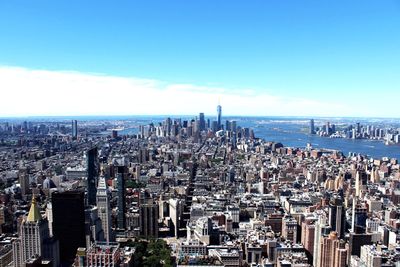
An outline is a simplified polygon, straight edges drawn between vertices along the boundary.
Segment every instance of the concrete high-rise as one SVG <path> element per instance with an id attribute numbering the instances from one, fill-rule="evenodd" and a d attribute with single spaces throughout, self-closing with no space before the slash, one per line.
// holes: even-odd
<path id="1" fill-rule="evenodd" d="M 355 196 L 357 197 L 361 197 L 362 189 L 362 180 L 360 176 L 360 172 L 358 171 L 356 172 L 355 185 L 355 189 L 356 193 Z"/>
<path id="2" fill-rule="evenodd" d="M 164 128 L 166 132 L 166 136 L 170 136 L 171 134 L 172 122 L 171 118 L 167 118 L 164 123 Z"/>
<path id="3" fill-rule="evenodd" d="M 344 243 L 340 241 L 336 232 L 332 232 L 326 237 L 322 238 L 320 245 L 320 250 L 321 250 L 319 263 L 321 263 L 315 267 L 345 267 L 346 265 L 347 251 L 344 247 Z"/>
<path id="4" fill-rule="evenodd" d="M 293 217 L 289 216 L 285 217 L 284 217 L 282 221 L 282 237 L 286 240 L 288 240 L 292 241 L 295 245 L 298 241 L 297 233 L 298 231 L 298 226 L 297 222 Z"/>
<path id="5" fill-rule="evenodd" d="M 111 219 L 109 198 L 107 190 L 107 185 L 104 177 L 100 177 L 97 189 L 97 193 L 96 197 L 98 210 L 98 215 L 101 221 L 103 233 L 104 233 L 104 239 L 108 245 L 111 240 L 112 242 L 111 223 Z"/>
<path id="6" fill-rule="evenodd" d="M 176 237 L 179 237 L 179 230 L 181 227 L 183 223 L 183 215 L 184 203 L 182 200 L 178 199 L 172 199 L 172 198 L 168 200 L 169 206 L 169 216 L 171 219 L 173 225 L 172 226 L 172 235 Z"/>
<path id="7" fill-rule="evenodd" d="M 317 215 L 317 221 L 315 222 L 314 243 L 313 264 L 313 266 L 320 266 L 321 262 L 321 248 L 320 244 L 322 239 L 327 235 L 330 233 L 330 228 L 327 224 L 327 219 L 324 213 Z"/>
<path id="8" fill-rule="evenodd" d="M 339 238 L 344 238 L 345 230 L 345 210 L 342 199 L 340 197 L 336 196 L 337 197 L 332 197 L 329 203 L 329 224 L 332 230 L 338 233 Z"/>
<path id="9" fill-rule="evenodd" d="M 21 194 L 24 199 L 29 192 L 30 187 L 29 178 L 29 169 L 27 168 L 20 168 L 18 174 L 21 191 Z"/>
<path id="10" fill-rule="evenodd" d="M 87 195 L 88 205 L 96 205 L 96 188 L 98 172 L 98 152 L 96 147 L 94 147 L 87 151 L 86 155 L 87 175 Z"/>
<path id="11" fill-rule="evenodd" d="M 381 267 L 382 265 L 382 259 L 384 254 L 380 251 L 382 251 L 382 245 L 365 245 L 361 247 L 360 259 L 365 265 L 362 267 Z"/>
<path id="12" fill-rule="evenodd" d="M 326 122 L 325 127 L 325 131 L 327 135 L 330 135 L 331 133 L 330 122 Z"/>
<path id="13" fill-rule="evenodd" d="M 158 236 L 158 216 L 159 214 L 158 205 L 154 203 L 149 202 L 147 203 L 140 204 L 140 235 L 145 237 L 146 238 L 157 238 Z"/>
<path id="14" fill-rule="evenodd" d="M 314 249 L 314 245 L 315 225 L 316 217 L 312 216 L 308 216 L 310 217 L 306 217 L 302 223 L 301 240 L 301 244 L 303 245 L 307 255 L 310 259 L 311 263 L 312 261 Z"/>
<path id="15" fill-rule="evenodd" d="M 21 225 L 21 236 L 19 250 L 14 252 L 15 254 L 19 254 L 18 260 L 19 264 L 24 264 L 25 262 L 33 257 L 39 256 L 45 259 L 51 259 L 54 266 L 58 266 L 59 262 L 59 252 L 58 241 L 50 237 L 49 230 L 48 221 L 41 216 L 38 204 L 37 203 L 35 197 L 33 197 L 30 209 L 27 217 L 23 221 Z"/>
<path id="16" fill-rule="evenodd" d="M 36 202 L 35 198 L 33 198 L 29 213 L 26 219 L 22 222 L 21 229 L 22 253 L 22 257 L 24 262 L 32 257 L 36 255 L 42 255 L 42 251 L 44 246 L 44 240 L 49 238 L 49 232 L 48 225 L 47 221 L 43 220 L 41 216 L 40 211 Z"/>

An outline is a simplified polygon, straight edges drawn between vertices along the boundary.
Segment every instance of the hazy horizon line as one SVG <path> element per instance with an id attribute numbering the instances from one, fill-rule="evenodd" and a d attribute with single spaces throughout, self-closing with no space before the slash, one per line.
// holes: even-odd
<path id="1" fill-rule="evenodd" d="M 71 118 L 94 117 L 104 117 L 108 118 L 117 117 L 197 117 L 201 112 L 195 114 L 118 114 L 114 115 L 110 114 L 92 114 L 70 115 L 26 115 L 4 116 L 0 116 L 1 120 L 7 119 L 11 119 L 48 118 Z M 396 120 L 400 120 L 400 118 L 394 117 L 384 117 L 362 116 L 322 116 L 318 115 L 314 116 L 283 115 L 234 115 L 229 114 L 221 116 L 224 117 L 232 118 L 236 117 L 241 118 L 289 118 L 314 119 L 332 118 L 339 119 L 383 119 L 388 120 L 392 119 Z M 212 116 L 208 115 L 205 112 L 204 114 L 206 118 L 212 117 L 216 117 L 216 114 Z"/>

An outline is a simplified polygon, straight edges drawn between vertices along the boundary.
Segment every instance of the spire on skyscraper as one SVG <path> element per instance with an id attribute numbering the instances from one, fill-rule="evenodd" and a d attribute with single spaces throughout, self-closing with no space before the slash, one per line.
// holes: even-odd
<path id="1" fill-rule="evenodd" d="M 33 194 L 30 210 L 27 217 L 26 221 L 31 222 L 36 222 L 41 220 L 41 216 L 40 211 L 38 206 L 34 195 Z"/>

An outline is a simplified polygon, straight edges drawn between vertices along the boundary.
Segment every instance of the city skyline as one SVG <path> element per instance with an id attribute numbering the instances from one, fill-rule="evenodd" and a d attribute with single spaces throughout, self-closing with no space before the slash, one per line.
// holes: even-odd
<path id="1" fill-rule="evenodd" d="M 399 174 L 398 149 L 400 129 L 384 129 L 368 124 L 343 125 L 326 122 L 315 127 L 313 119 L 309 120 L 310 129 L 294 127 L 289 119 L 286 125 L 279 119 L 275 125 L 264 119 L 224 120 L 223 116 L 205 120 L 204 112 L 197 117 L 185 119 L 167 117 L 155 123 L 150 119 L 121 119 L 77 121 L 27 121 L 12 123 L 5 121 L 0 124 L 0 142 L 2 159 L 0 163 L 0 189 L 4 201 L 1 205 L 2 247 L 0 256 L 7 266 L 19 267 L 33 263 L 53 267 L 75 266 L 81 267 L 142 266 L 153 266 L 162 261 L 164 266 L 192 266 L 193 262 L 232 266 L 324 266 L 395 266 L 400 260 L 398 248 L 399 220 Z M 217 106 L 216 111 L 222 116 L 223 106 Z M 154 254 L 154 245 L 163 252 Z M 374 141 L 387 140 L 388 146 Z"/>
<path id="2" fill-rule="evenodd" d="M 0 83 L 3 99 L 18 99 L 17 105 L 12 101 L 3 101 L 0 116 L 51 115 L 137 115 L 195 114 L 199 109 L 209 114 L 214 112 L 219 97 L 227 115 L 291 116 L 400 117 L 396 101 L 400 95 L 399 64 L 400 54 L 397 50 L 400 40 L 396 33 L 400 26 L 399 5 L 394 1 L 376 3 L 375 1 L 322 3 L 295 3 L 255 2 L 251 4 L 220 2 L 182 4 L 178 1 L 145 3 L 126 3 L 116 6 L 96 2 L 95 6 L 90 1 L 61 3 L 27 3 L 22 6 L 9 2 L 0 3 L 0 23 L 10 26 L 0 29 Z M 110 101 L 109 95 L 122 96 L 116 101 Z"/>
<path id="3" fill-rule="evenodd" d="M 225 0 L 184 1 L 180 0 L 116 1 L 43 1 L 0 1 L 0 152 L 0 267 L 116 267 L 222 266 L 227 267 L 395 267 L 400 265 L 400 110 L 397 105 L 400 94 L 400 1 L 344 0 L 229 1 Z"/>

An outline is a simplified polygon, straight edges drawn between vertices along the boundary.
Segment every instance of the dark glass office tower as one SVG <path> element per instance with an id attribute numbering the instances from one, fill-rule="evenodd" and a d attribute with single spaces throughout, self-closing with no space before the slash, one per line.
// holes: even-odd
<path id="1" fill-rule="evenodd" d="M 358 204 L 357 204 L 355 208 L 354 210 L 353 208 L 354 215 L 353 213 L 354 219 L 354 224 L 353 228 L 355 233 L 365 233 L 366 229 L 366 220 L 368 217 L 367 210 L 365 206 Z"/>
<path id="2" fill-rule="evenodd" d="M 146 203 L 144 204 L 140 204 L 140 232 L 141 236 L 143 236 L 147 238 L 158 238 L 158 218 L 159 214 L 158 205 L 154 203 Z"/>
<path id="3" fill-rule="evenodd" d="M 68 191 L 66 192 L 56 192 L 52 194 L 53 224 L 53 234 L 55 238 L 59 240 L 60 255 L 60 259 L 64 266 L 70 266 L 69 263 L 75 258 L 76 252 L 78 247 L 86 247 L 85 234 L 85 220 L 84 197 L 84 191 Z"/>
<path id="4" fill-rule="evenodd" d="M 125 229 L 125 212 L 126 208 L 125 197 L 125 183 L 126 167 L 124 166 L 118 166 L 117 168 L 117 172 L 118 202 L 118 210 L 117 219 L 118 229 Z"/>
<path id="5" fill-rule="evenodd" d="M 206 129 L 206 125 L 204 113 L 200 113 L 199 116 L 199 125 L 200 131 L 204 131 Z"/>
<path id="6" fill-rule="evenodd" d="M 329 206 L 329 225 L 331 226 L 332 230 L 332 231 L 336 231 L 338 234 L 339 238 L 344 238 L 345 230 L 345 209 L 343 205 L 343 201 L 339 196 L 335 196 L 330 199 Z"/>
<path id="7" fill-rule="evenodd" d="M 310 122 L 310 134 L 315 134 L 315 128 L 314 119 L 311 119 Z"/>
<path id="8" fill-rule="evenodd" d="M 97 180 L 98 174 L 98 152 L 96 147 L 93 148 L 89 150 L 88 150 L 86 155 L 87 157 L 87 189 L 88 205 L 96 205 Z"/>

